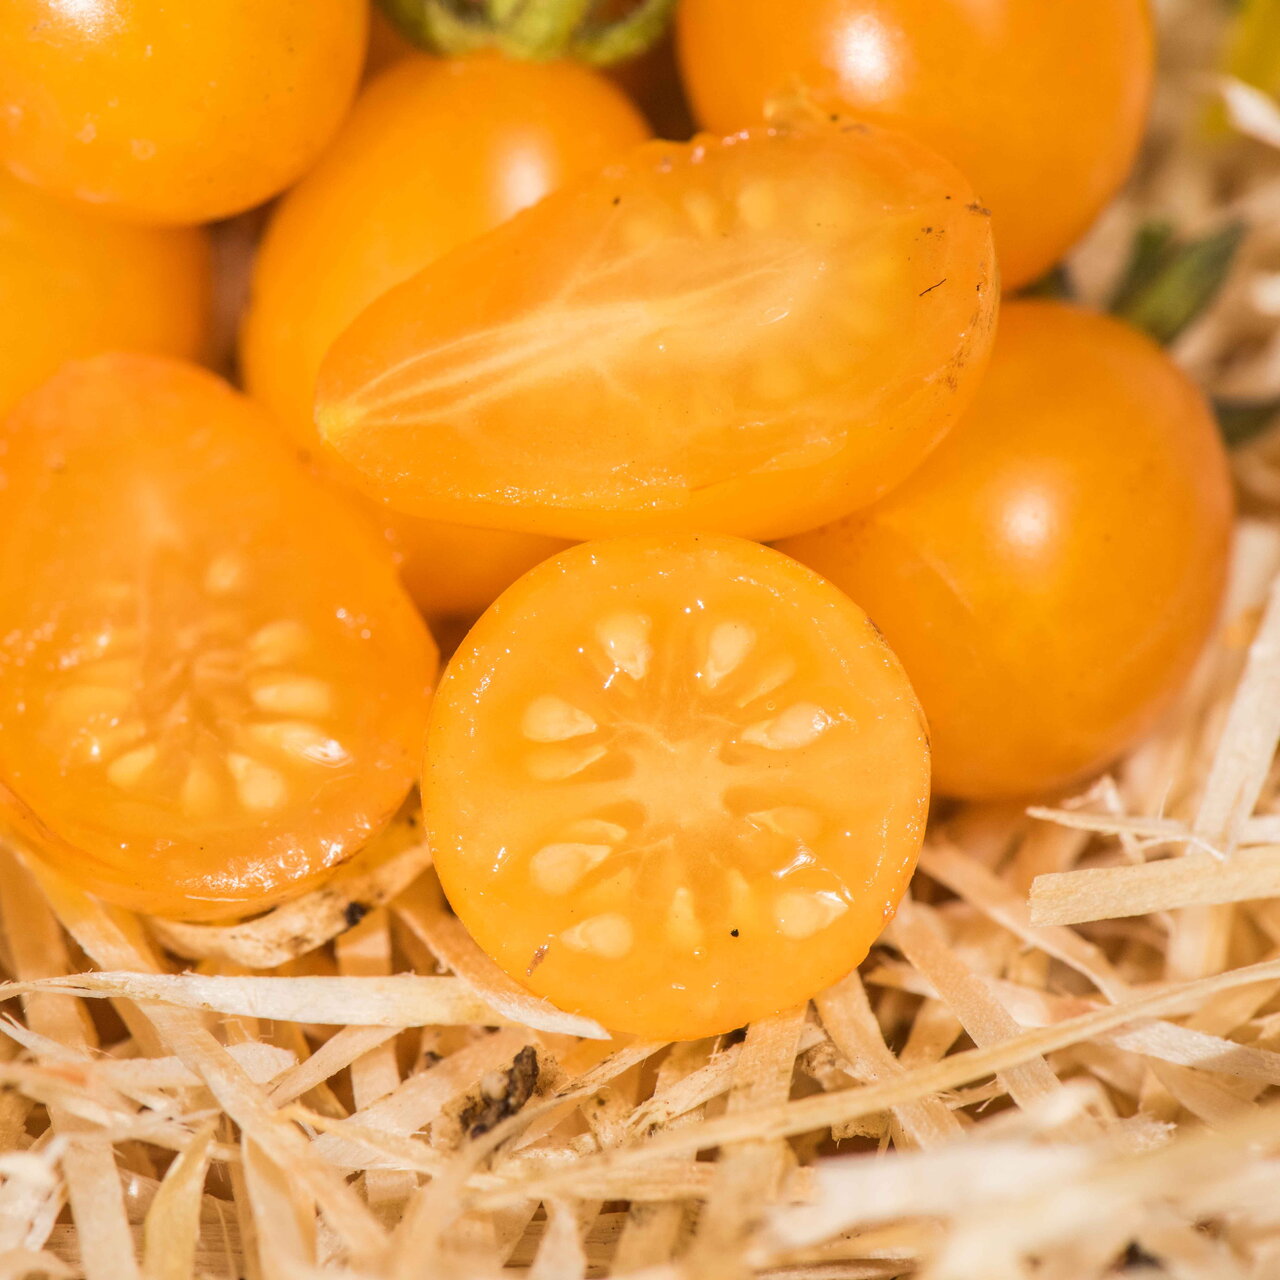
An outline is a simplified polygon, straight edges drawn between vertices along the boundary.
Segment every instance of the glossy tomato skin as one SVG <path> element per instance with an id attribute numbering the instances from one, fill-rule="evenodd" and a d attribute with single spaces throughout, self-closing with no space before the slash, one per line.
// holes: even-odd
<path id="1" fill-rule="evenodd" d="M 964 169 L 993 215 L 1002 276 L 1006 288 L 1016 288 L 1042 275 L 1083 233 L 1125 179 L 1144 128 L 1154 74 L 1154 38 L 1148 0 L 1074 0 L 1068 4 L 1047 4 L 1040 0 L 771 0 L 682 0 L 677 10 L 678 41 L 686 87 L 701 125 L 721 133 L 759 122 L 773 99 L 785 114 L 787 102 L 810 96 L 814 103 L 913 132 Z"/>
<path id="2" fill-rule="evenodd" d="M 365 0 L 207 0 L 194 6 L 162 0 L 112 0 L 71 6 L 56 0 L 8 0 L 0 9 L 0 159 L 18 176 L 66 197 L 79 198 L 123 219 L 156 224 L 194 223 L 225 217 L 261 203 L 295 181 L 317 156 L 349 108 L 364 57 L 368 18 Z"/>
<path id="3" fill-rule="evenodd" d="M 388 551 L 359 514 L 302 469 L 258 408 L 211 375 L 179 361 L 149 356 L 105 356 L 70 364 L 19 404 L 0 430 L 0 482 L 7 512 L 0 547 L 0 782 L 52 836 L 43 853 L 90 890 L 132 908 L 195 919 L 257 909 L 312 883 L 363 845 L 394 813 L 414 781 L 435 647 L 397 579 Z"/>
<path id="4" fill-rule="evenodd" d="M 1232 527 L 1233 499 L 1225 453 L 1211 412 L 1198 388 L 1148 339 L 1114 319 L 1049 301 L 1006 304 L 987 380 L 967 415 L 931 459 L 900 488 L 859 516 L 779 545 L 829 578 L 865 607 L 904 662 L 930 719 L 938 791 L 974 798 L 1022 795 L 1067 786 L 1102 768 L 1151 727 L 1187 677 L 1215 622 L 1224 585 Z"/>
<path id="5" fill-rule="evenodd" d="M 857 965 L 896 908 L 918 857 L 928 807 L 929 748 L 919 706 L 901 667 L 861 610 L 832 586 L 785 556 L 755 543 L 707 534 L 603 540 L 574 547 L 526 574 L 489 609 L 453 656 L 433 706 L 424 767 L 424 811 L 435 863 L 452 905 L 477 940 L 513 978 L 559 1005 L 619 1031 L 661 1040 L 709 1036 L 801 1003 Z"/>
<path id="6" fill-rule="evenodd" d="M 392 508 L 434 518 L 571 537 L 704 529 L 761 537 L 797 531 L 866 504 L 909 473 L 947 431 L 980 380 L 997 303 L 989 218 L 955 167 L 905 136 L 857 126 L 755 131 L 730 138 L 647 144 L 593 178 L 574 183 L 433 264 L 372 303 L 334 344 L 321 371 L 316 418 L 334 460 L 357 485 Z"/>
<path id="7" fill-rule="evenodd" d="M 248 392 L 267 405 L 308 445 L 315 441 L 312 413 L 317 372 L 327 348 L 367 304 L 448 251 L 490 229 L 569 180 L 594 171 L 647 137 L 644 121 L 619 90 L 601 76 L 576 64 L 519 62 L 492 54 L 445 60 L 408 53 L 369 85 L 320 163 L 281 203 L 273 216 L 255 264 L 251 304 L 242 338 L 242 361 Z M 428 614 L 477 614 L 521 572 L 565 545 L 558 539 L 483 530 L 391 515 L 392 533 L 406 560 L 405 579 Z"/>
<path id="8" fill-rule="evenodd" d="M 204 355 L 209 336 L 211 287 L 209 242 L 205 231 L 193 228 L 155 229 L 108 223 L 73 202 L 62 201 L 0 171 L 0 417 L 67 360 L 121 347 L 198 359 Z"/>

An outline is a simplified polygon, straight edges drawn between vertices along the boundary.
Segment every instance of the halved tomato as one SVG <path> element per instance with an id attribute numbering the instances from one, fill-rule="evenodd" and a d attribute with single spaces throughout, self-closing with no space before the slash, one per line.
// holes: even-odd
<path id="1" fill-rule="evenodd" d="M 583 544 L 535 568 L 500 597 L 461 645 L 442 681 L 430 720 L 423 803 L 435 861 L 449 900 L 474 936 L 509 974 L 562 1007 L 594 1017 L 613 1029 L 668 1040 L 718 1033 L 803 1001 L 856 966 L 897 906 L 919 853 L 929 798 L 929 751 L 921 712 L 902 668 L 860 609 L 827 582 L 775 550 L 730 537 L 636 537 Z"/>
<path id="2" fill-rule="evenodd" d="M 873 500 L 908 474 L 944 435 L 980 381 L 997 304 L 989 218 L 957 171 L 922 145 L 863 125 L 645 145 L 598 177 L 566 186 L 486 235 L 450 253 L 373 303 L 338 340 L 321 370 L 317 413 L 320 430 L 357 485 L 395 509 L 463 523 L 575 537 L 624 532 L 709 529 L 761 537 L 802 530 Z"/>
<path id="3" fill-rule="evenodd" d="M 0 531 L 0 781 L 50 837 L 44 853 L 96 893 L 131 907 L 189 918 L 259 908 L 312 881 L 361 847 L 392 816 L 413 783 L 436 656 L 433 643 L 397 578 L 389 552 L 358 514 L 303 470 L 258 409 L 215 377 L 181 362 L 157 357 L 107 356 L 71 364 L 22 402 L 0 430 L 0 482 L 6 515 Z"/>

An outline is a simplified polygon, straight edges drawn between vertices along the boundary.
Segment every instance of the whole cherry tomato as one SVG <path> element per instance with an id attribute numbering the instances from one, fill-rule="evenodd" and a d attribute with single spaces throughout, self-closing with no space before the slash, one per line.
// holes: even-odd
<path id="1" fill-rule="evenodd" d="M 211 295 L 209 243 L 205 231 L 196 228 L 152 229 L 107 222 L 75 203 L 53 197 L 0 171 L 0 416 L 67 360 L 121 347 L 194 358 L 204 355 L 209 336 Z"/>
<path id="2" fill-rule="evenodd" d="M 366 305 L 452 248 L 475 238 L 570 179 L 593 172 L 648 136 L 641 116 L 608 80 L 577 64 L 520 62 L 490 54 L 447 60 L 408 55 L 368 86 L 337 138 L 313 171 L 282 201 L 268 228 L 255 266 L 251 304 L 241 344 L 246 385 L 307 443 L 315 440 L 312 413 L 317 373 L 327 348 Z M 565 545 L 558 539 L 445 525 L 412 517 L 391 517 L 396 540 L 406 555 L 406 580 L 428 614 L 477 614 L 522 571 Z"/>
<path id="3" fill-rule="evenodd" d="M 928 804 L 929 749 L 920 709 L 902 668 L 860 609 L 828 583 L 774 550 L 730 537 L 687 535 L 615 539 L 578 546 L 535 568 L 500 597 L 454 654 L 433 705 L 424 770 L 424 809 L 435 862 L 452 905 L 477 939 L 510 975 L 561 1006 L 624 1031 L 660 1040 L 708 1036 L 800 1003 L 856 966 L 896 908 L 919 854 Z"/>
<path id="4" fill-rule="evenodd" d="M 355 482 L 392 507 L 430 517 L 574 537 L 633 531 L 712 529 L 763 537 L 798 531 L 867 503 L 907 475 L 947 431 L 980 381 L 996 306 L 989 218 L 953 166 L 906 136 L 854 125 L 645 145 L 598 176 L 572 184 L 437 262 L 374 302 L 337 341 L 322 369 L 316 412 L 320 430 Z"/>
<path id="5" fill-rule="evenodd" d="M 51 834 L 44 854 L 104 898 L 138 909 L 189 918 L 254 910 L 313 882 L 368 841 L 398 808 L 415 779 L 436 655 L 431 638 L 398 581 L 387 548 L 354 509 L 303 469 L 258 407 L 195 366 L 158 356 L 104 356 L 70 364 L 20 403 L 0 429 L 0 482 L 6 516 L 0 530 L 0 781 L 21 806 L 18 816 Z"/>
<path id="6" fill-rule="evenodd" d="M 930 720 L 938 790 L 968 798 L 1015 795 L 1063 786 L 1103 767 L 1152 725 L 1189 673 L 1215 621 L 1225 579 L 1234 505 L 1225 453 L 1211 413 L 1200 391 L 1155 344 L 1120 321 L 1052 302 L 1006 304 L 987 378 L 970 410 L 939 449 L 905 484 L 856 517 L 779 545 L 827 577 L 865 607 L 902 659 Z"/>
<path id="7" fill-rule="evenodd" d="M 350 105 L 363 62 L 368 18 L 366 0 L 202 0 L 194 4 L 160 0 L 6 0 L 0 7 L 0 158 L 16 175 L 54 192 L 94 203 L 113 215 L 147 223 L 195 223 L 234 214 L 272 197 L 303 174 L 335 131 Z"/>
<path id="8" fill-rule="evenodd" d="M 783 113 L 800 98 L 913 132 L 964 169 L 993 215 L 1001 272 L 1007 288 L 1025 284 L 1045 272 L 1081 235 L 1125 179 L 1141 138 L 1155 71 L 1149 0 L 743 0 L 682 0 L 676 12 L 682 69 L 696 116 L 705 127 L 724 133 L 763 120 L 772 103 Z"/>

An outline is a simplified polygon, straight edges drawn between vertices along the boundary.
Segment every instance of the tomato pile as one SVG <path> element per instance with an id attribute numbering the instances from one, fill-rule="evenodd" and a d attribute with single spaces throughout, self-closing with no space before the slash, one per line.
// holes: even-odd
<path id="1" fill-rule="evenodd" d="M 677 0 L 674 59 L 640 54 L 672 4 L 387 2 L 370 49 L 368 0 L 8 1 L 0 15 L 0 814 L 7 831 L 111 903 L 172 918 L 223 919 L 255 913 L 312 887 L 376 836 L 417 787 L 436 870 L 455 912 L 500 968 L 535 993 L 618 1031 L 671 1040 L 721 1032 L 802 1002 L 858 964 L 898 905 L 922 847 L 932 792 L 958 800 L 1037 798 L 1084 784 L 1150 730 L 1183 686 L 1218 618 L 1234 507 L 1224 444 L 1206 399 L 1158 345 L 1126 323 L 1063 300 L 1012 296 L 1061 261 L 1126 178 L 1142 135 L 1155 57 L 1147 1 Z M 242 305 L 237 358 L 220 370 L 213 292 Z M 257 239 L 247 288 L 230 273 L 220 218 Z M 684 87 L 701 133 L 656 141 L 641 109 L 678 131 Z M 435 636 L 458 641 L 441 677 Z"/>

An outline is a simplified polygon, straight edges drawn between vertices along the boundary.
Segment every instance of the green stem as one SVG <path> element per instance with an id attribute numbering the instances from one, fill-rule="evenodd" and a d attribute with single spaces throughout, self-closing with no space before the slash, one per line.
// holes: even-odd
<path id="1" fill-rule="evenodd" d="M 584 23 L 595 6 L 597 0 L 527 0 L 516 7 L 508 22 L 497 28 L 495 33 L 498 46 L 513 56 L 537 60 L 557 57 L 567 49 L 575 31 Z"/>
<path id="2" fill-rule="evenodd" d="M 574 56 L 591 65 L 602 67 L 630 59 L 654 44 L 662 34 L 674 9 L 676 0 L 642 0 L 625 17 L 611 24 L 589 24 L 574 40 L 571 51 Z"/>
<path id="3" fill-rule="evenodd" d="M 620 17 L 609 21 L 596 17 L 605 0 L 379 0 L 387 14 L 410 40 L 433 51 L 447 55 L 465 54 L 480 48 L 496 48 L 512 57 L 542 61 L 570 55 L 594 66 L 605 66 L 639 55 L 662 34 L 676 0 L 639 0 Z"/>
<path id="4" fill-rule="evenodd" d="M 452 0 L 380 0 L 383 10 L 405 37 L 422 48 L 453 55 L 470 52 L 489 46 L 491 39 L 484 24 L 466 13 Z"/>

